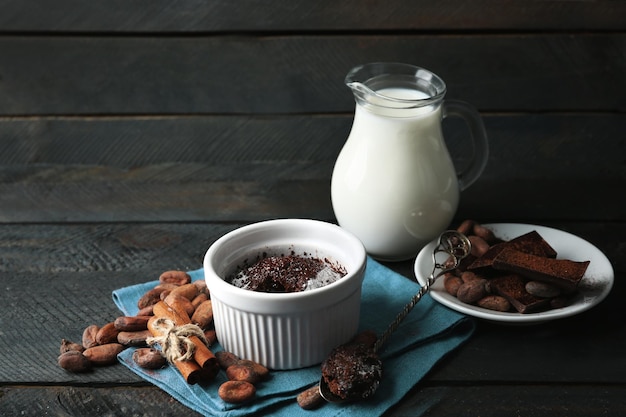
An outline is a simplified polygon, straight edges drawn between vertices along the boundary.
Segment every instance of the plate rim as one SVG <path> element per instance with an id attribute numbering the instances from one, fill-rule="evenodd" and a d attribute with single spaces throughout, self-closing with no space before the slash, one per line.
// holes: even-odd
<path id="1" fill-rule="evenodd" d="M 481 225 L 490 229 L 513 228 L 522 228 L 530 230 L 537 230 L 541 235 L 541 229 L 571 237 L 592 248 L 598 252 L 593 256 L 601 258 L 601 270 L 607 273 L 602 275 L 606 281 L 600 293 L 590 302 L 581 302 L 558 309 L 554 309 L 536 313 L 497 312 L 461 302 L 441 290 L 442 284 L 437 280 L 429 293 L 432 298 L 441 304 L 458 312 L 486 320 L 502 323 L 538 323 L 572 316 L 588 310 L 597 305 L 607 297 L 613 287 L 614 279 L 614 269 L 606 255 L 594 245 L 585 239 L 566 231 L 546 226 L 522 223 L 486 223 Z M 420 250 L 414 262 L 413 272 L 418 283 L 423 286 L 426 280 L 423 276 L 423 258 L 430 260 L 432 251 L 438 240 L 433 240 Z M 431 273 L 429 266 L 427 274 Z"/>

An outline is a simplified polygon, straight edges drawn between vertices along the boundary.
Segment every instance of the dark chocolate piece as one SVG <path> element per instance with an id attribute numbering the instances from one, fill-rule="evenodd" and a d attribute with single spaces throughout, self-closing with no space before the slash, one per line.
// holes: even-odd
<path id="1" fill-rule="evenodd" d="M 539 256 L 551 258 L 555 258 L 557 253 L 543 238 L 539 233 L 534 230 L 525 234 L 519 236 L 507 242 L 492 245 L 488 251 L 479 258 L 475 260 L 466 268 L 469 270 L 483 270 L 492 266 L 493 260 L 497 257 L 500 252 L 506 248 L 512 248 L 519 251 Z"/>
<path id="2" fill-rule="evenodd" d="M 507 246 L 526 253 L 551 258 L 556 258 L 557 254 L 556 250 L 544 240 L 542 236 L 535 230 L 532 231 L 513 239 L 508 242 Z"/>
<path id="3" fill-rule="evenodd" d="M 511 248 L 507 248 L 499 253 L 493 261 L 492 265 L 494 269 L 504 271 L 514 272 L 532 280 L 543 281 L 557 286 L 568 291 L 574 291 L 582 278 L 589 264 L 589 261 L 580 262 L 564 259 L 547 258 L 522 252 Z"/>
<path id="4" fill-rule="evenodd" d="M 494 259 L 502 250 L 506 248 L 506 242 L 497 244 L 491 246 L 488 251 L 484 253 L 481 257 L 475 259 L 471 264 L 467 266 L 467 270 L 469 270 L 477 272 L 481 271 L 485 271 L 491 268 Z"/>

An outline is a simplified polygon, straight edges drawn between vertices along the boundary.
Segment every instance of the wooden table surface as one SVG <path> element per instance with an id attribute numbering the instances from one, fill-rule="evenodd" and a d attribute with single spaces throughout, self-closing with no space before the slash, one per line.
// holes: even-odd
<path id="1" fill-rule="evenodd" d="M 32 225 L 3 225 L 2 230 L 3 289 L 0 309 L 2 322 L 0 373 L 2 380 L 0 408 L 6 416 L 134 415 L 189 416 L 193 413 L 119 364 L 84 374 L 70 374 L 56 364 L 61 338 L 80 341 L 83 328 L 90 324 L 105 324 L 121 314 L 111 301 L 111 291 L 117 288 L 154 279 L 165 269 L 198 269 L 204 251 L 211 241 L 239 224 L 217 222 L 141 223 L 113 223 L 104 224 Z M 540 416 L 556 415 L 579 416 L 625 414 L 626 327 L 624 323 L 624 295 L 623 262 L 619 257 L 625 229 L 612 223 L 548 223 L 567 230 L 593 242 L 613 260 L 617 272 L 614 290 L 604 302 L 584 314 L 539 325 L 513 326 L 477 321 L 477 330 L 469 342 L 443 360 L 409 394 L 403 401 L 388 412 L 389 416 L 418 415 L 436 416 L 459 415 L 499 416 L 504 415 Z M 411 262 L 388 265 L 410 278 Z"/>
<path id="2" fill-rule="evenodd" d="M 477 331 L 467 343 L 440 362 L 387 416 L 626 416 L 626 204 L 622 195 L 626 181 L 626 77 L 626 5 L 610 0 L 582 2 L 476 1 L 431 2 L 424 0 L 320 2 L 289 1 L 139 2 L 56 2 L 54 8 L 41 1 L 8 1 L 0 1 L 0 368 L 0 416 L 193 416 L 193 412 L 119 364 L 85 374 L 70 374 L 56 365 L 61 338 L 79 341 L 85 325 L 105 323 L 120 315 L 110 297 L 113 289 L 156 279 L 163 270 L 199 268 L 205 251 L 216 238 L 242 225 L 265 219 L 295 217 L 335 221 L 330 200 L 330 179 L 334 161 L 350 129 L 355 104 L 342 79 L 354 65 L 376 61 L 401 61 L 423 66 L 443 77 L 448 87 L 447 97 L 471 102 L 483 116 L 490 144 L 489 162 L 481 178 L 462 194 L 455 224 L 468 217 L 481 222 L 518 222 L 555 227 L 585 238 L 607 255 L 615 271 L 615 286 L 605 301 L 583 314 L 537 325 L 509 326 L 477 320 Z M 455 163 L 461 166 L 471 150 L 463 147 L 464 127 L 448 123 L 444 130 Z M 386 264 L 411 280 L 412 261 Z"/>

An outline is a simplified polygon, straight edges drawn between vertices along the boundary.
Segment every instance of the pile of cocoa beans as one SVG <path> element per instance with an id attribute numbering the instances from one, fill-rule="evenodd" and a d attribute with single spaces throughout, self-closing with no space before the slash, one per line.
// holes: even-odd
<path id="1" fill-rule="evenodd" d="M 255 397 L 257 384 L 265 380 L 269 377 L 269 370 L 264 366 L 256 362 L 249 360 L 240 358 L 231 352 L 224 351 L 220 351 L 215 354 L 221 369 L 225 371 L 228 381 L 221 384 L 218 390 L 218 394 L 223 401 L 231 403 L 244 403 L 249 401 Z"/>
<path id="2" fill-rule="evenodd" d="M 518 299 L 527 296 L 548 301 L 543 309 L 560 308 L 568 304 L 570 295 L 562 293 L 558 287 L 543 282 L 528 280 L 516 299 L 508 299 L 492 290 L 491 277 L 487 274 L 474 272 L 467 269 L 470 264 L 481 257 L 495 245 L 504 243 L 504 240 L 494 235 L 493 231 L 473 220 L 469 219 L 463 221 L 456 230 L 467 236 L 471 244 L 471 254 L 462 260 L 457 268 L 443 275 L 444 287 L 447 293 L 455 297 L 461 302 L 500 312 L 523 312 L 513 305 Z"/>
<path id="3" fill-rule="evenodd" d="M 93 324 L 87 326 L 83 331 L 81 344 L 62 338 L 58 363 L 66 371 L 77 373 L 87 372 L 96 367 L 108 366 L 117 363 L 117 355 L 125 349 L 131 347 L 135 348 L 132 357 L 134 362 L 139 366 L 146 369 L 159 369 L 169 365 L 160 350 L 149 346 L 146 340 L 154 335 L 150 328 L 151 319 L 155 318 L 155 305 L 164 306 L 185 317 L 187 321 L 198 326 L 204 334 L 207 348 L 217 341 L 213 322 L 213 312 L 209 291 L 204 280 L 191 281 L 191 277 L 185 271 L 166 271 L 160 275 L 158 284 L 141 296 L 137 303 L 138 313 L 134 316 L 120 316 L 109 322 L 101 325 Z M 215 354 L 215 362 L 226 374 L 229 380 L 219 387 L 218 393 L 224 401 L 234 403 L 244 403 L 255 397 L 256 384 L 268 377 L 269 371 L 260 364 L 240 358 L 229 352 L 221 351 Z M 215 377 L 216 372 L 194 373 L 194 379 L 184 375 L 188 383 L 207 382 Z"/>
<path id="4" fill-rule="evenodd" d="M 469 304 L 473 304 L 491 310 L 505 312 L 510 310 L 511 306 L 508 300 L 501 296 L 490 293 L 488 289 L 487 280 L 470 271 L 465 271 L 465 266 L 470 263 L 474 259 L 479 258 L 494 244 L 502 242 L 491 230 L 483 226 L 477 222 L 469 219 L 463 221 L 456 230 L 467 236 L 471 244 L 471 253 L 467 258 L 461 261 L 461 264 L 457 270 L 444 274 L 444 289 L 451 295 L 455 296 L 462 302 Z"/>

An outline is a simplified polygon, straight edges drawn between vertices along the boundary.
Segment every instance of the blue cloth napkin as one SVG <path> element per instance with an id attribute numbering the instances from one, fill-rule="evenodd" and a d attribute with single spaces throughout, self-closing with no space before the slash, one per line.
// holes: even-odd
<path id="1" fill-rule="evenodd" d="M 459 346 L 470 337 L 474 330 L 474 322 L 469 318 L 440 305 L 426 295 L 416 306 L 379 352 L 383 365 L 383 379 L 376 393 L 369 401 L 339 404 L 325 404 L 314 412 L 301 409 L 296 402 L 296 394 L 317 383 L 320 377 L 320 366 L 314 366 L 302 369 L 285 371 L 272 371 L 270 379 L 258 384 L 256 399 L 252 402 L 242 405 L 235 405 L 222 402 L 217 393 L 219 385 L 227 379 L 221 370 L 216 380 L 205 386 L 187 384 L 175 368 L 170 366 L 154 371 L 138 367 L 132 360 L 133 348 L 124 350 L 118 357 L 120 362 L 141 377 L 159 387 L 190 408 L 205 416 L 234 417 L 269 414 L 284 417 L 308 416 L 325 417 L 356 414 L 363 416 L 379 416 L 399 401 L 445 355 Z M 419 288 L 417 283 L 409 280 L 368 257 L 365 279 L 363 284 L 360 326 L 362 330 L 375 330 L 379 335 L 383 332 Z M 117 289 L 113 293 L 113 300 L 125 315 L 134 316 L 138 310 L 136 305 L 140 296 L 156 285 L 157 281 Z M 204 279 L 203 269 L 189 272 L 193 280 Z M 222 350 L 218 343 L 210 347 L 214 352 Z"/>

